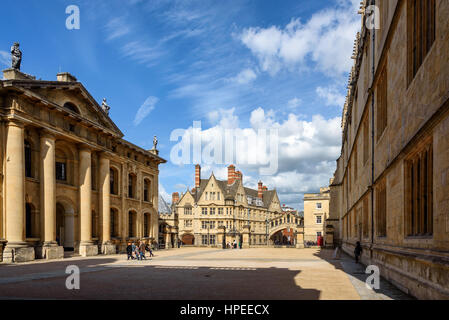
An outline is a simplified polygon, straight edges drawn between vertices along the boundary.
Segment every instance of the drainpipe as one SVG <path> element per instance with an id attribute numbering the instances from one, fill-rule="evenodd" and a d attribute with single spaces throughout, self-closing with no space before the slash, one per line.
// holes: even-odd
<path id="1" fill-rule="evenodd" d="M 375 26 L 372 30 L 372 72 L 371 103 L 371 132 L 372 144 L 371 149 L 372 153 L 371 174 L 371 236 L 370 255 L 370 259 L 372 262 L 373 255 L 374 233 L 374 181 L 375 169 L 374 165 L 375 155 L 375 134 L 374 127 L 375 123 L 374 119 L 375 103 L 375 95 L 373 86 L 374 82 L 375 72 L 375 53 L 376 45 L 375 47 L 376 33 L 376 29 Z M 376 5 L 376 1 L 372 0 L 372 5 L 374 6 Z M 376 18 L 375 13 L 375 9 L 373 13 L 374 17 L 374 22 Z"/>

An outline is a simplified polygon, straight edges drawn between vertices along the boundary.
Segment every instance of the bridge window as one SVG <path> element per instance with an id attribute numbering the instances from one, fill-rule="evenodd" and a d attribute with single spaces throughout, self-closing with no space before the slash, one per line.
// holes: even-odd
<path id="1" fill-rule="evenodd" d="M 316 219 L 316 223 L 318 224 L 322 224 L 322 216 L 317 216 Z"/>

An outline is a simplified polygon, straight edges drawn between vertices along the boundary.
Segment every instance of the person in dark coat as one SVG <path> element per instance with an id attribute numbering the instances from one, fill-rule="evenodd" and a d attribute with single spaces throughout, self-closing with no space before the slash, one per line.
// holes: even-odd
<path id="1" fill-rule="evenodd" d="M 354 250 L 355 260 L 356 264 L 357 263 L 359 262 L 359 258 L 361 255 L 363 250 L 359 241 L 358 241 Z"/>
<path id="2" fill-rule="evenodd" d="M 133 254 L 133 249 L 131 243 L 128 243 L 126 250 L 127 251 L 128 261 L 131 258 L 132 261 L 134 259 Z"/>

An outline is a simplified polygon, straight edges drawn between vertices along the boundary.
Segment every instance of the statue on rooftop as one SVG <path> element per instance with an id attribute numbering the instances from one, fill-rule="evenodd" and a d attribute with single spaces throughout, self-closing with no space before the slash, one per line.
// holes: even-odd
<path id="1" fill-rule="evenodd" d="M 110 106 L 108 106 L 106 98 L 104 98 L 102 102 L 102 103 L 101 107 L 104 112 L 108 115 L 109 115 Z"/>
<path id="2" fill-rule="evenodd" d="M 156 150 L 157 150 L 157 148 L 158 140 L 156 136 L 154 136 L 153 143 L 153 149 Z"/>
<path id="3" fill-rule="evenodd" d="M 11 48 L 11 52 L 12 68 L 20 71 L 20 69 L 22 58 L 22 53 L 19 48 L 20 45 L 17 41 Z"/>

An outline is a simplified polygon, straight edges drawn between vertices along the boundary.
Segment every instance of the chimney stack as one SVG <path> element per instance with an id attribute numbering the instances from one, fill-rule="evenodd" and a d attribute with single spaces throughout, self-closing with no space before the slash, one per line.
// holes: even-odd
<path id="1" fill-rule="evenodd" d="M 67 72 L 63 72 L 65 73 L 58 73 L 57 76 L 57 81 L 62 82 L 77 82 L 77 81 L 76 77 Z"/>
<path id="2" fill-rule="evenodd" d="M 230 165 L 228 168 L 228 185 L 232 185 L 234 182 L 236 178 L 235 173 L 236 175 L 235 171 L 235 167 L 234 165 Z"/>
<path id="3" fill-rule="evenodd" d="M 201 167 L 198 163 L 195 168 L 195 188 L 198 188 L 199 190 L 201 178 Z"/>
<path id="4" fill-rule="evenodd" d="M 258 197 L 259 199 L 263 199 L 263 183 L 260 181 L 259 180 L 258 187 Z"/>
<path id="5" fill-rule="evenodd" d="M 242 182 L 243 177 L 242 172 L 238 171 L 236 171 L 235 174 L 235 180 L 241 180 Z"/>
<path id="6" fill-rule="evenodd" d="M 172 204 L 177 204 L 179 201 L 179 194 L 178 192 L 174 192 L 172 195 Z"/>

